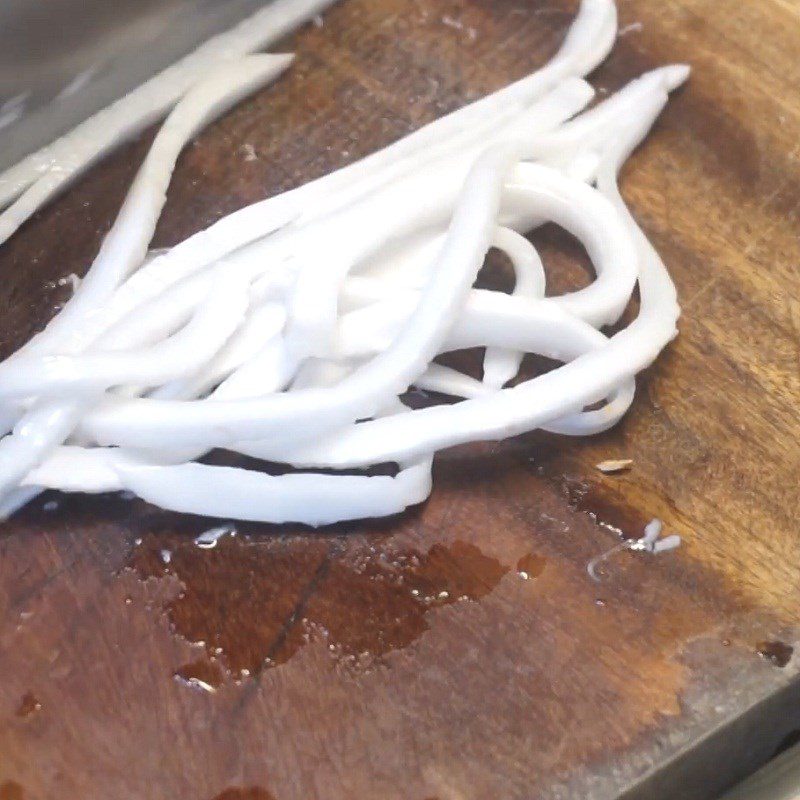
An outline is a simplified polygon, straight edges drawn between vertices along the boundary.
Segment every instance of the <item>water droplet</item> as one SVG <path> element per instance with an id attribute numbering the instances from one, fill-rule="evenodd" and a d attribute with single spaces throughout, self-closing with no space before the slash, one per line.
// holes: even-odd
<path id="1" fill-rule="evenodd" d="M 174 672 L 173 677 L 188 686 L 212 693 L 223 683 L 224 678 L 222 669 L 216 659 L 200 659 L 194 662 L 184 665 Z"/>
<path id="2" fill-rule="evenodd" d="M 226 535 L 231 534 L 235 534 L 235 529 L 231 526 L 222 526 L 210 529 L 202 533 L 194 539 L 195 545 L 203 549 L 211 549 L 215 548 L 219 540 Z"/>
<path id="3" fill-rule="evenodd" d="M 170 564 L 172 557 L 172 552 L 166 549 L 162 549 L 160 552 L 161 559 L 164 564 Z"/>
<path id="4" fill-rule="evenodd" d="M 544 557 L 528 553 L 520 558 L 517 563 L 517 571 L 520 578 L 527 580 L 538 577 L 544 569 L 547 561 Z"/>

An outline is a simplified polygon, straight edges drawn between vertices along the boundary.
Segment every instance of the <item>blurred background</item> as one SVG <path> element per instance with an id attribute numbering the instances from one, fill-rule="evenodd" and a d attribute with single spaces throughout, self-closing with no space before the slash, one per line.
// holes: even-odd
<path id="1" fill-rule="evenodd" d="M 78 0 L 5 0 L 0 6 L 0 169 L 8 167 L 28 153 L 43 146 L 196 47 L 208 37 L 231 26 L 265 3 L 261 0 Z"/>

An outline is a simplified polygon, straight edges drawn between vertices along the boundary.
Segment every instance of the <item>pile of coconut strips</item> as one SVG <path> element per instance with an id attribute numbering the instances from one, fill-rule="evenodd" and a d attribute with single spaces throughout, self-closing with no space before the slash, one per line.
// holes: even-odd
<path id="1" fill-rule="evenodd" d="M 147 251 L 181 150 L 204 126 L 291 67 L 291 55 L 251 55 L 331 4 L 317 0 L 277 0 L 235 29 L 217 38 L 62 138 L 0 176 L 0 241 L 7 239 L 32 213 L 109 151 L 169 111 L 99 252 L 68 303 L 46 328 L 0 365 L 0 496 L 6 517 L 45 489 L 90 493 L 126 491 L 166 509 L 229 519 L 320 524 L 394 514 L 425 500 L 431 490 L 431 465 L 435 452 L 465 442 L 502 439 L 539 428 L 569 436 L 594 435 L 616 424 L 633 403 L 636 377 L 675 336 L 679 309 L 669 273 L 621 199 L 616 176 L 690 70 L 684 65 L 656 68 L 587 110 L 595 91 L 583 78 L 604 60 L 617 37 L 617 14 L 613 0 L 583 0 L 559 51 L 551 61 L 516 83 L 450 114 L 358 162 L 295 189 L 242 208 L 163 253 Z M 586 289 L 550 297 L 541 258 L 524 234 L 552 222 L 581 240 L 596 275 Z M 473 288 L 489 249 L 505 253 L 517 280 L 511 294 Z M 202 463 L 215 448 L 297 468 L 285 475 Z M 440 353 L 486 347 L 482 381 L 433 361 Z M 451 395 L 461 401 L 413 410 L 400 400 L 410 387 Z M 516 381 L 524 353 L 544 356 L 562 365 L 531 380 Z M 601 330 L 618 322 L 638 285 L 640 305 L 634 322 L 610 336 Z M 388 462 L 397 469 L 372 477 L 357 471 Z"/>

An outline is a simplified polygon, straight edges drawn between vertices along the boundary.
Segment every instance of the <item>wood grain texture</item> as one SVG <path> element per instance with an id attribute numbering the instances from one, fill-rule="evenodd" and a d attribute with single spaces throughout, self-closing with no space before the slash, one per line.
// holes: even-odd
<path id="1" fill-rule="evenodd" d="M 3 526 L 0 541 L 0 799 L 297 800 L 328 799 L 445 800 L 678 796 L 658 774 L 672 764 L 686 782 L 679 797 L 709 797 L 798 725 L 798 657 L 781 666 L 757 653 L 761 641 L 795 645 L 800 629 L 800 554 L 798 550 L 800 347 L 799 5 L 791 0 L 622 0 L 622 25 L 633 23 L 593 82 L 605 92 L 652 65 L 687 60 L 695 72 L 624 173 L 623 191 L 675 276 L 684 309 L 679 338 L 641 380 L 634 408 L 617 430 L 585 442 L 534 434 L 503 443 L 459 448 L 437 458 L 434 495 L 424 507 L 396 519 L 320 530 L 244 525 L 209 551 L 192 544 L 210 522 L 166 513 L 134 500 L 46 496 Z M 246 203 L 320 175 L 536 68 L 555 50 L 575 8 L 565 0 L 342 0 L 320 28 L 310 27 L 285 44 L 299 53 L 290 74 L 201 135 L 181 158 L 155 244 L 169 245 Z M 0 341 L 6 354 L 42 325 L 65 295 L 56 279 L 85 269 L 150 141 L 148 135 L 115 154 L 34 219 L 0 251 Z M 586 575 L 588 561 L 656 516 L 685 538 L 681 550 L 655 559 L 627 552 L 608 562 L 600 585 Z M 556 289 L 586 281 L 580 247 L 547 228 L 536 234 Z M 608 458 L 633 458 L 629 472 L 603 476 L 593 465 Z M 758 714 L 772 698 L 769 725 Z M 503 282 L 500 265 L 484 279 Z"/>

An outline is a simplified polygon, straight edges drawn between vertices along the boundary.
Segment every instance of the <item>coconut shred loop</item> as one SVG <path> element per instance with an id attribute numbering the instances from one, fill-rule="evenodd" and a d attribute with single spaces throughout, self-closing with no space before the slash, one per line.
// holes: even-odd
<path id="1" fill-rule="evenodd" d="M 224 35 L 43 151 L 0 176 L 0 240 L 9 237 L 35 209 L 113 147 L 173 106 L 93 264 L 72 298 L 44 330 L 0 365 L 0 514 L 8 515 L 47 487 L 69 492 L 127 491 L 163 508 L 230 519 L 318 524 L 394 514 L 429 497 L 434 453 L 468 441 L 497 440 L 539 428 L 569 436 L 593 435 L 616 425 L 633 402 L 636 377 L 675 336 L 679 309 L 668 271 L 621 198 L 616 177 L 690 70 L 681 64 L 652 70 L 586 111 L 595 92 L 583 78 L 605 59 L 617 35 L 617 15 L 613 0 L 584 0 L 557 56 L 530 76 L 425 126 L 382 150 L 308 184 L 241 209 L 154 258 L 147 251 L 179 152 L 202 127 L 289 67 L 290 56 L 244 56 L 331 3 L 277 0 L 247 23 Z M 582 241 L 596 273 L 590 286 L 561 296 L 548 295 L 546 269 L 526 233 L 552 222 Z M 489 249 L 506 254 L 516 281 L 510 294 L 473 288 Z M 218 448 L 298 469 L 276 477 L 254 469 L 212 466 L 200 460 Z M 473 346 L 486 348 L 481 380 L 433 362 L 438 355 Z M 412 410 L 399 400 L 410 387 L 446 393 L 461 402 Z M 515 384 L 525 353 L 561 362 L 555 370 Z M 634 321 L 610 337 L 601 328 L 619 321 L 638 286 L 641 307 Z M 336 473 L 389 462 L 395 472 L 377 477 Z"/>

